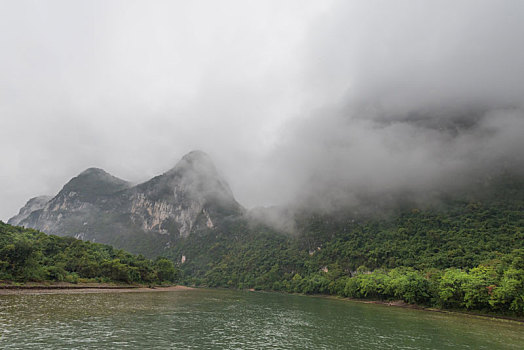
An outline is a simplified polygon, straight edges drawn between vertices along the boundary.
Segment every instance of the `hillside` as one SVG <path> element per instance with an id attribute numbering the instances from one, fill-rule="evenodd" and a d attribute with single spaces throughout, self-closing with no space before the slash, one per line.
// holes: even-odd
<path id="1" fill-rule="evenodd" d="M 472 195 L 470 200 L 448 200 L 423 209 L 415 208 L 401 210 L 383 217 L 370 217 L 355 219 L 348 213 L 346 217 L 341 213 L 325 215 L 305 213 L 296 216 L 296 225 L 299 231 L 296 235 L 283 235 L 263 225 L 256 225 L 246 220 L 232 221 L 224 231 L 190 236 L 171 249 L 169 255 L 180 264 L 187 283 L 213 286 L 330 294 L 360 298 L 385 299 L 400 299 L 410 303 L 511 314 L 524 314 L 524 187 L 521 181 L 505 181 L 494 183 L 477 195 Z"/>
<path id="2" fill-rule="evenodd" d="M 0 221 L 0 280 L 25 282 L 30 281 L 62 281 L 75 283 L 79 281 L 90 282 L 148 283 L 159 283 L 163 281 L 176 281 L 177 273 L 172 262 L 166 259 L 159 259 L 152 261 L 141 256 L 136 256 L 121 250 L 115 249 L 111 246 L 87 242 L 72 238 L 48 235 L 32 229 L 8 225 Z"/>

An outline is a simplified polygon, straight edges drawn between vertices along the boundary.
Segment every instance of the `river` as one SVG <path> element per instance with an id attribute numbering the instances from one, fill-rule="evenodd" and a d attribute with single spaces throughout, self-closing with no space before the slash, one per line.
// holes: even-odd
<path id="1" fill-rule="evenodd" d="M 286 294 L 197 289 L 171 292 L 16 295 L 0 295 L 0 349 L 367 349 L 524 349 L 524 324 L 513 322 L 460 315 L 439 313 L 331 299 Z"/>

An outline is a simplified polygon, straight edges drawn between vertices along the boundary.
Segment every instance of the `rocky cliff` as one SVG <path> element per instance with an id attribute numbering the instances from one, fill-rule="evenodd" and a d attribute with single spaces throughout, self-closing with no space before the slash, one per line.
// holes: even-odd
<path id="1" fill-rule="evenodd" d="M 35 197 L 30 199 L 20 210 L 18 214 L 10 219 L 9 220 L 9 224 L 14 225 L 19 225 L 23 221 L 33 212 L 41 209 L 45 206 L 47 202 L 53 198 L 50 196 L 43 196 Z"/>
<path id="2" fill-rule="evenodd" d="M 242 215 L 244 210 L 236 201 L 228 185 L 219 174 L 209 156 L 200 151 L 193 151 L 185 156 L 170 170 L 144 183 L 134 186 L 127 182 L 117 178 L 100 169 L 92 168 L 88 169 L 69 181 L 55 197 L 38 197 L 30 200 L 17 216 L 10 219 L 9 223 L 38 229 L 50 234 L 65 235 L 92 241 L 111 244 L 134 251 L 144 252 L 144 244 L 154 251 L 159 245 L 168 245 L 179 239 L 199 230 L 212 230 L 224 220 Z"/>

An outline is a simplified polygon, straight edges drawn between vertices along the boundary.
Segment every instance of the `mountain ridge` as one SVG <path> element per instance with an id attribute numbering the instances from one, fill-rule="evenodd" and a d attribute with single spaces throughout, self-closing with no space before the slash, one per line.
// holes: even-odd
<path id="1" fill-rule="evenodd" d="M 75 236 L 77 238 L 116 245 L 126 249 L 126 241 L 132 240 L 147 241 L 158 241 L 161 246 L 168 241 L 189 236 L 193 230 L 212 229 L 225 217 L 242 215 L 245 210 L 235 199 L 227 183 L 218 172 L 210 157 L 202 151 L 192 151 L 184 156 L 173 168 L 141 184 L 133 185 L 98 168 L 88 168 L 66 183 L 56 196 L 51 198 L 47 197 L 26 204 L 17 215 L 7 222 L 41 230 L 51 234 Z M 158 236 L 168 236 L 159 240 Z"/>

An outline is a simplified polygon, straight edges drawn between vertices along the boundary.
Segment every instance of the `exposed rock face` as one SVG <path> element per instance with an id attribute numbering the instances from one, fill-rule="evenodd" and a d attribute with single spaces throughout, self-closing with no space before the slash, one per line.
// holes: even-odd
<path id="1" fill-rule="evenodd" d="M 199 151 L 193 151 L 185 156 L 173 169 L 146 182 L 135 186 L 113 176 L 100 169 L 90 168 L 68 182 L 54 198 L 39 197 L 28 202 L 18 215 L 12 218 L 9 223 L 35 228 L 51 234 L 66 235 L 88 240 L 111 244 L 133 250 L 133 240 L 153 239 L 153 237 L 164 236 L 171 240 L 187 236 L 197 229 L 212 229 L 223 219 L 241 215 L 244 210 L 236 201 L 227 183 L 221 178 L 209 156 Z"/>
<path id="2" fill-rule="evenodd" d="M 9 219 L 8 223 L 12 225 L 18 225 L 29 216 L 32 212 L 43 208 L 48 201 L 53 198 L 50 196 L 41 196 L 35 197 L 30 199 L 20 210 L 18 214 L 10 219 Z"/>
<path id="3" fill-rule="evenodd" d="M 135 187 L 130 193 L 129 201 L 130 205 L 129 211 L 133 214 L 134 223 L 141 224 L 144 230 L 151 230 L 161 233 L 168 233 L 174 231 L 170 228 L 175 226 L 181 236 L 187 236 L 196 224 L 203 224 L 209 228 L 213 227 L 215 218 L 240 214 L 243 210 L 235 200 L 229 186 L 219 175 L 209 156 L 199 151 L 193 151 L 187 155 L 171 170 L 146 182 Z"/>

